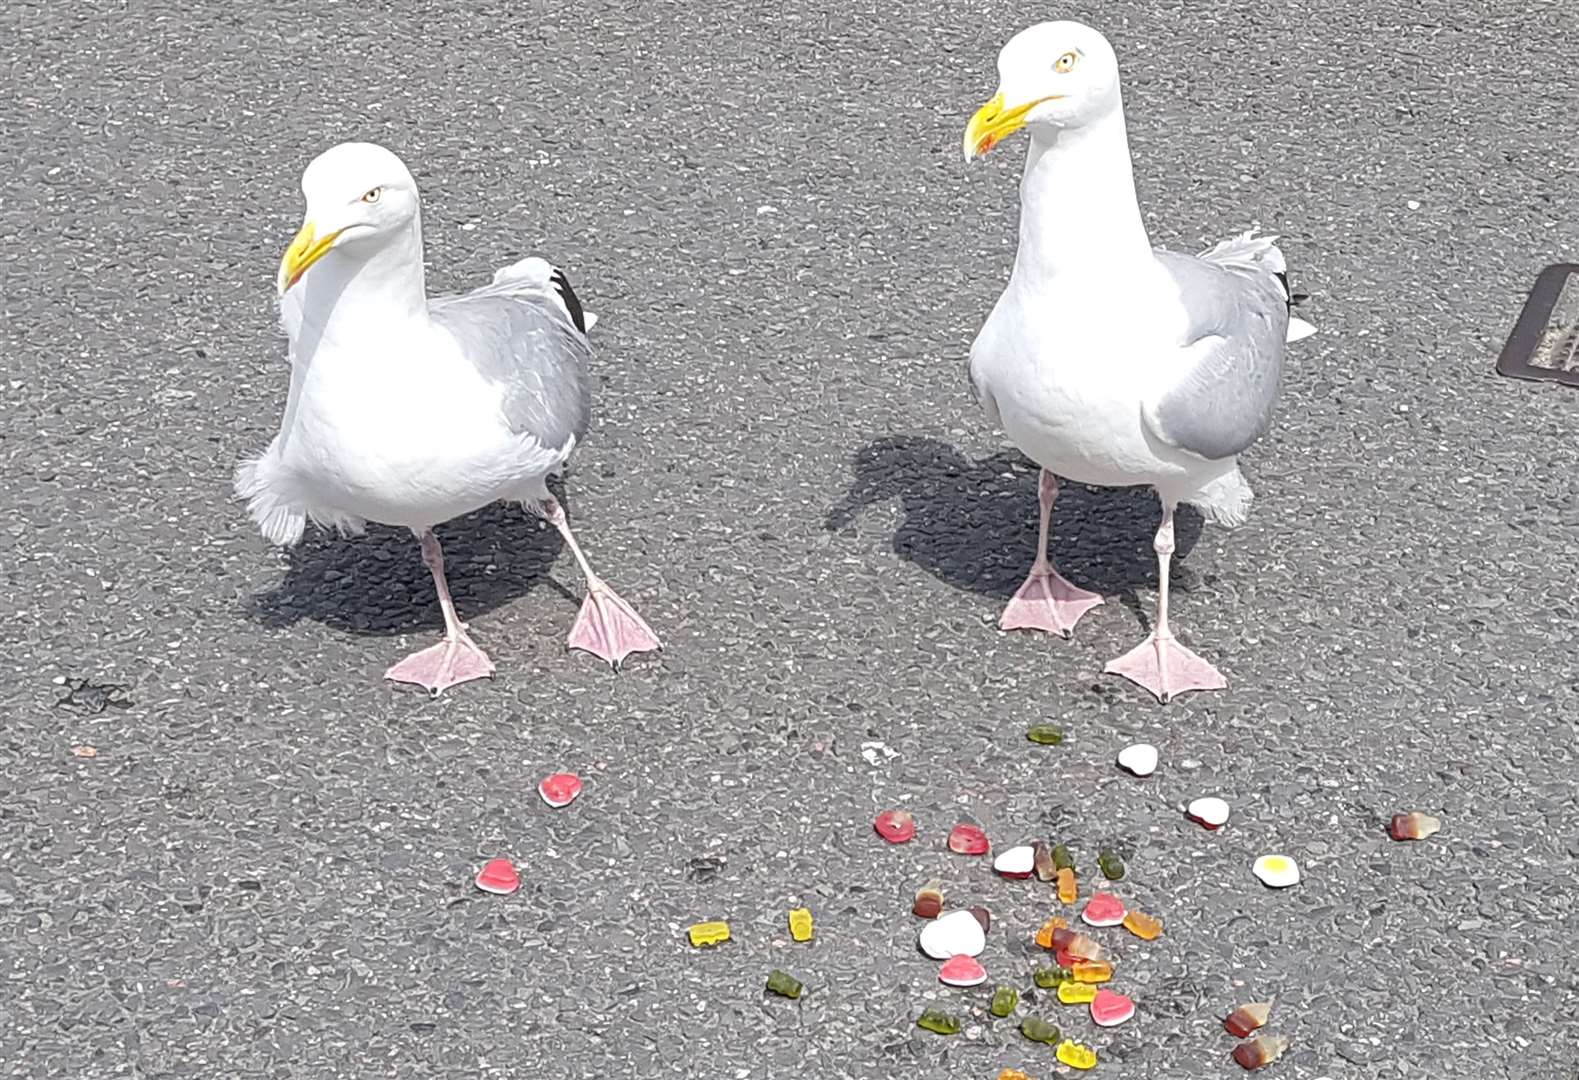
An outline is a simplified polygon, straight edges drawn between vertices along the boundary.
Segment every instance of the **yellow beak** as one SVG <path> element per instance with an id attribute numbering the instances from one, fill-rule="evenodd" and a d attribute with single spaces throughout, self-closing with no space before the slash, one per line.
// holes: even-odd
<path id="1" fill-rule="evenodd" d="M 977 110 L 967 125 L 963 140 L 963 150 L 966 162 L 985 154 L 1005 138 L 1023 127 L 1028 113 L 1044 102 L 1058 99 L 1063 95 L 1048 95 L 1010 109 L 1004 109 L 1004 95 L 1000 92 Z"/>
<path id="2" fill-rule="evenodd" d="M 277 282 L 281 296 L 298 282 L 308 269 L 328 252 L 344 229 L 337 230 L 321 238 L 316 238 L 314 224 L 310 220 L 303 225 L 287 248 L 281 260 Z"/>

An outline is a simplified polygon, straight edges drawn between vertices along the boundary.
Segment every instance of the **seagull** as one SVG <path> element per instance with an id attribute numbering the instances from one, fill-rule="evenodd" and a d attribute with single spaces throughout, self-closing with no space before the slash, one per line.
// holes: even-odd
<path id="1" fill-rule="evenodd" d="M 282 257 L 277 278 L 281 322 L 289 341 L 291 380 L 280 431 L 262 453 L 239 464 L 234 488 L 267 541 L 284 547 L 300 542 L 307 522 L 357 536 L 369 520 L 411 530 L 433 579 L 445 625 L 444 639 L 388 668 L 386 679 L 423 686 L 435 695 L 463 681 L 492 676 L 496 667 L 459 620 L 448 588 L 436 526 L 499 500 L 516 501 L 557 528 L 587 581 L 587 595 L 569 634 L 568 647 L 590 652 L 617 668 L 629 654 L 662 648 L 656 633 L 591 568 L 546 480 L 562 469 L 587 432 L 591 402 L 588 332 L 596 318 L 584 311 L 565 273 L 535 256 L 496 271 L 490 283 L 466 293 L 429 297 L 425 287 L 419 193 L 412 175 L 393 151 L 368 142 L 344 142 L 311 161 L 301 179 L 306 219 Z"/>
<path id="2" fill-rule="evenodd" d="M 1072 585 L 1048 559 L 1048 528 L 1060 478 L 1104 486 L 1152 485 L 1161 502 L 1162 518 L 1153 542 L 1160 572 L 1156 619 L 1145 641 L 1104 668 L 1150 690 L 1162 702 L 1189 690 L 1222 689 L 1227 682 L 1214 666 L 1176 640 L 1167 614 L 1175 509 L 1181 501 L 1197 507 L 1208 521 L 1231 528 L 1246 521 L 1253 495 L 1236 458 L 1268 431 L 1279 389 L 1286 343 L 1315 331 L 1293 315 L 1285 262 L 1273 238 L 1243 233 L 1195 257 L 1152 247 L 1138 209 L 1115 52 L 1102 33 L 1076 21 L 1031 25 L 1000 50 L 998 92 L 971 117 L 962 140 L 967 163 L 1023 128 L 1030 143 L 1022 180 L 1018 251 L 1008 284 L 970 348 L 970 385 L 989 420 L 1039 466 L 1039 541 L 1031 572 L 999 619 L 1002 629 L 1032 628 L 1066 636 L 1103 597 Z"/>

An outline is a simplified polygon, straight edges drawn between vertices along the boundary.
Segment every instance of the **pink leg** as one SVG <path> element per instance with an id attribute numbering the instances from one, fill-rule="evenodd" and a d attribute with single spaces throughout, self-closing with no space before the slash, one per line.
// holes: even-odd
<path id="1" fill-rule="evenodd" d="M 617 670 L 624 659 L 632 653 L 659 650 L 663 647 L 657 636 L 639 615 L 592 571 L 569 526 L 565 512 L 557 500 L 551 497 L 541 504 L 546 517 L 558 529 L 575 558 L 587 582 L 588 595 L 581 607 L 568 639 L 568 647 L 589 652 L 604 660 Z"/>
<path id="2" fill-rule="evenodd" d="M 1107 664 L 1104 671 L 1128 678 L 1155 694 L 1161 702 L 1168 702 L 1175 694 L 1195 690 L 1212 690 L 1226 688 L 1226 679 L 1210 663 L 1177 642 L 1170 630 L 1168 620 L 1169 575 L 1171 559 L 1175 549 L 1173 520 L 1174 505 L 1164 504 L 1162 522 L 1153 542 L 1159 565 L 1159 589 L 1155 627 L 1150 636 L 1133 650 Z"/>
<path id="3" fill-rule="evenodd" d="M 1083 613 L 1104 602 L 1100 595 L 1077 588 L 1054 570 L 1047 557 L 1050 516 L 1058 489 L 1057 478 L 1043 468 L 1039 481 L 1040 525 L 1037 555 L 1027 579 L 1007 605 L 1000 619 L 1000 629 L 1038 629 L 1068 637 Z"/>
<path id="4" fill-rule="evenodd" d="M 442 549 L 433 530 L 427 530 L 420 536 L 423 561 L 432 574 L 446 627 L 445 641 L 413 654 L 384 673 L 387 679 L 421 685 L 436 695 L 451 686 L 474 679 L 491 676 L 496 668 L 484 652 L 472 642 L 466 632 L 467 627 L 459 621 L 448 589 L 443 567 Z"/>

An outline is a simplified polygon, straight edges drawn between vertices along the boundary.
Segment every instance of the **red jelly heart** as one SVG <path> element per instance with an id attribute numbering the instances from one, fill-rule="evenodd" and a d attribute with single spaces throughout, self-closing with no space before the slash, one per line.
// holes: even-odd
<path id="1" fill-rule="evenodd" d="M 569 804 L 579 795 L 583 784 L 574 773 L 555 773 L 541 781 L 538 788 L 541 797 L 550 807 L 559 808 Z"/>
<path id="2" fill-rule="evenodd" d="M 1082 913 L 1083 920 L 1089 925 L 1096 927 L 1105 927 L 1116 926 L 1122 923 L 1127 913 L 1125 905 L 1112 893 L 1098 892 L 1093 895 L 1087 903 Z"/>
<path id="3" fill-rule="evenodd" d="M 1132 1018 L 1135 1013 L 1135 1006 L 1131 999 L 1114 991 L 1103 988 L 1098 990 L 1096 997 L 1090 1002 L 1090 1012 L 1093 1020 L 1098 1026 L 1107 1027 L 1117 1026 Z"/>
<path id="4" fill-rule="evenodd" d="M 974 825 L 962 823 L 956 825 L 951 831 L 948 838 L 948 848 L 953 852 L 966 855 L 983 855 L 989 851 L 989 842 L 983 830 Z"/>
<path id="5" fill-rule="evenodd" d="M 943 964 L 939 974 L 940 981 L 950 986 L 967 987 L 979 985 L 986 980 L 987 973 L 980 963 L 972 957 L 961 954 L 953 957 Z"/>
<path id="6" fill-rule="evenodd" d="M 891 844 L 899 844 L 909 842 L 915 835 L 915 824 L 912 815 L 902 810 L 887 810 L 879 814 L 875 822 L 875 829 L 880 836 Z"/>
<path id="7" fill-rule="evenodd" d="M 499 895 L 509 895 L 520 887 L 520 878 L 509 859 L 497 858 L 488 862 L 476 876 L 475 883 L 480 890 Z"/>

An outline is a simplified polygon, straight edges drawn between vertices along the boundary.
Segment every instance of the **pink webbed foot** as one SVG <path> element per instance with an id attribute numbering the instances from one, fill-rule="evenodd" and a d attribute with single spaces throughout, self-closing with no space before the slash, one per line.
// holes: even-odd
<path id="1" fill-rule="evenodd" d="M 604 660 L 617 670 L 625 658 L 632 653 L 661 650 L 661 642 L 645 621 L 617 593 L 595 579 L 581 607 L 568 639 L 568 648 L 586 651 Z"/>
<path id="2" fill-rule="evenodd" d="M 1000 628 L 1004 630 L 1034 629 L 1069 637 L 1080 618 L 1089 610 L 1104 603 L 1104 598 L 1099 594 L 1080 589 L 1049 567 L 1044 570 L 1034 567 L 1029 576 L 1006 606 L 1000 619 Z"/>
<path id="3" fill-rule="evenodd" d="M 388 669 L 385 674 L 386 679 L 423 686 L 435 695 L 450 687 L 470 680 L 492 676 L 496 668 L 488 656 L 462 632 L 457 637 L 449 638 L 433 646 L 415 653 Z"/>
<path id="4" fill-rule="evenodd" d="M 1228 682 L 1213 665 L 1178 642 L 1171 634 L 1160 636 L 1156 632 L 1123 656 L 1108 662 L 1103 671 L 1127 678 L 1153 693 L 1164 704 L 1177 694 L 1198 690 L 1216 690 L 1225 688 Z"/>

